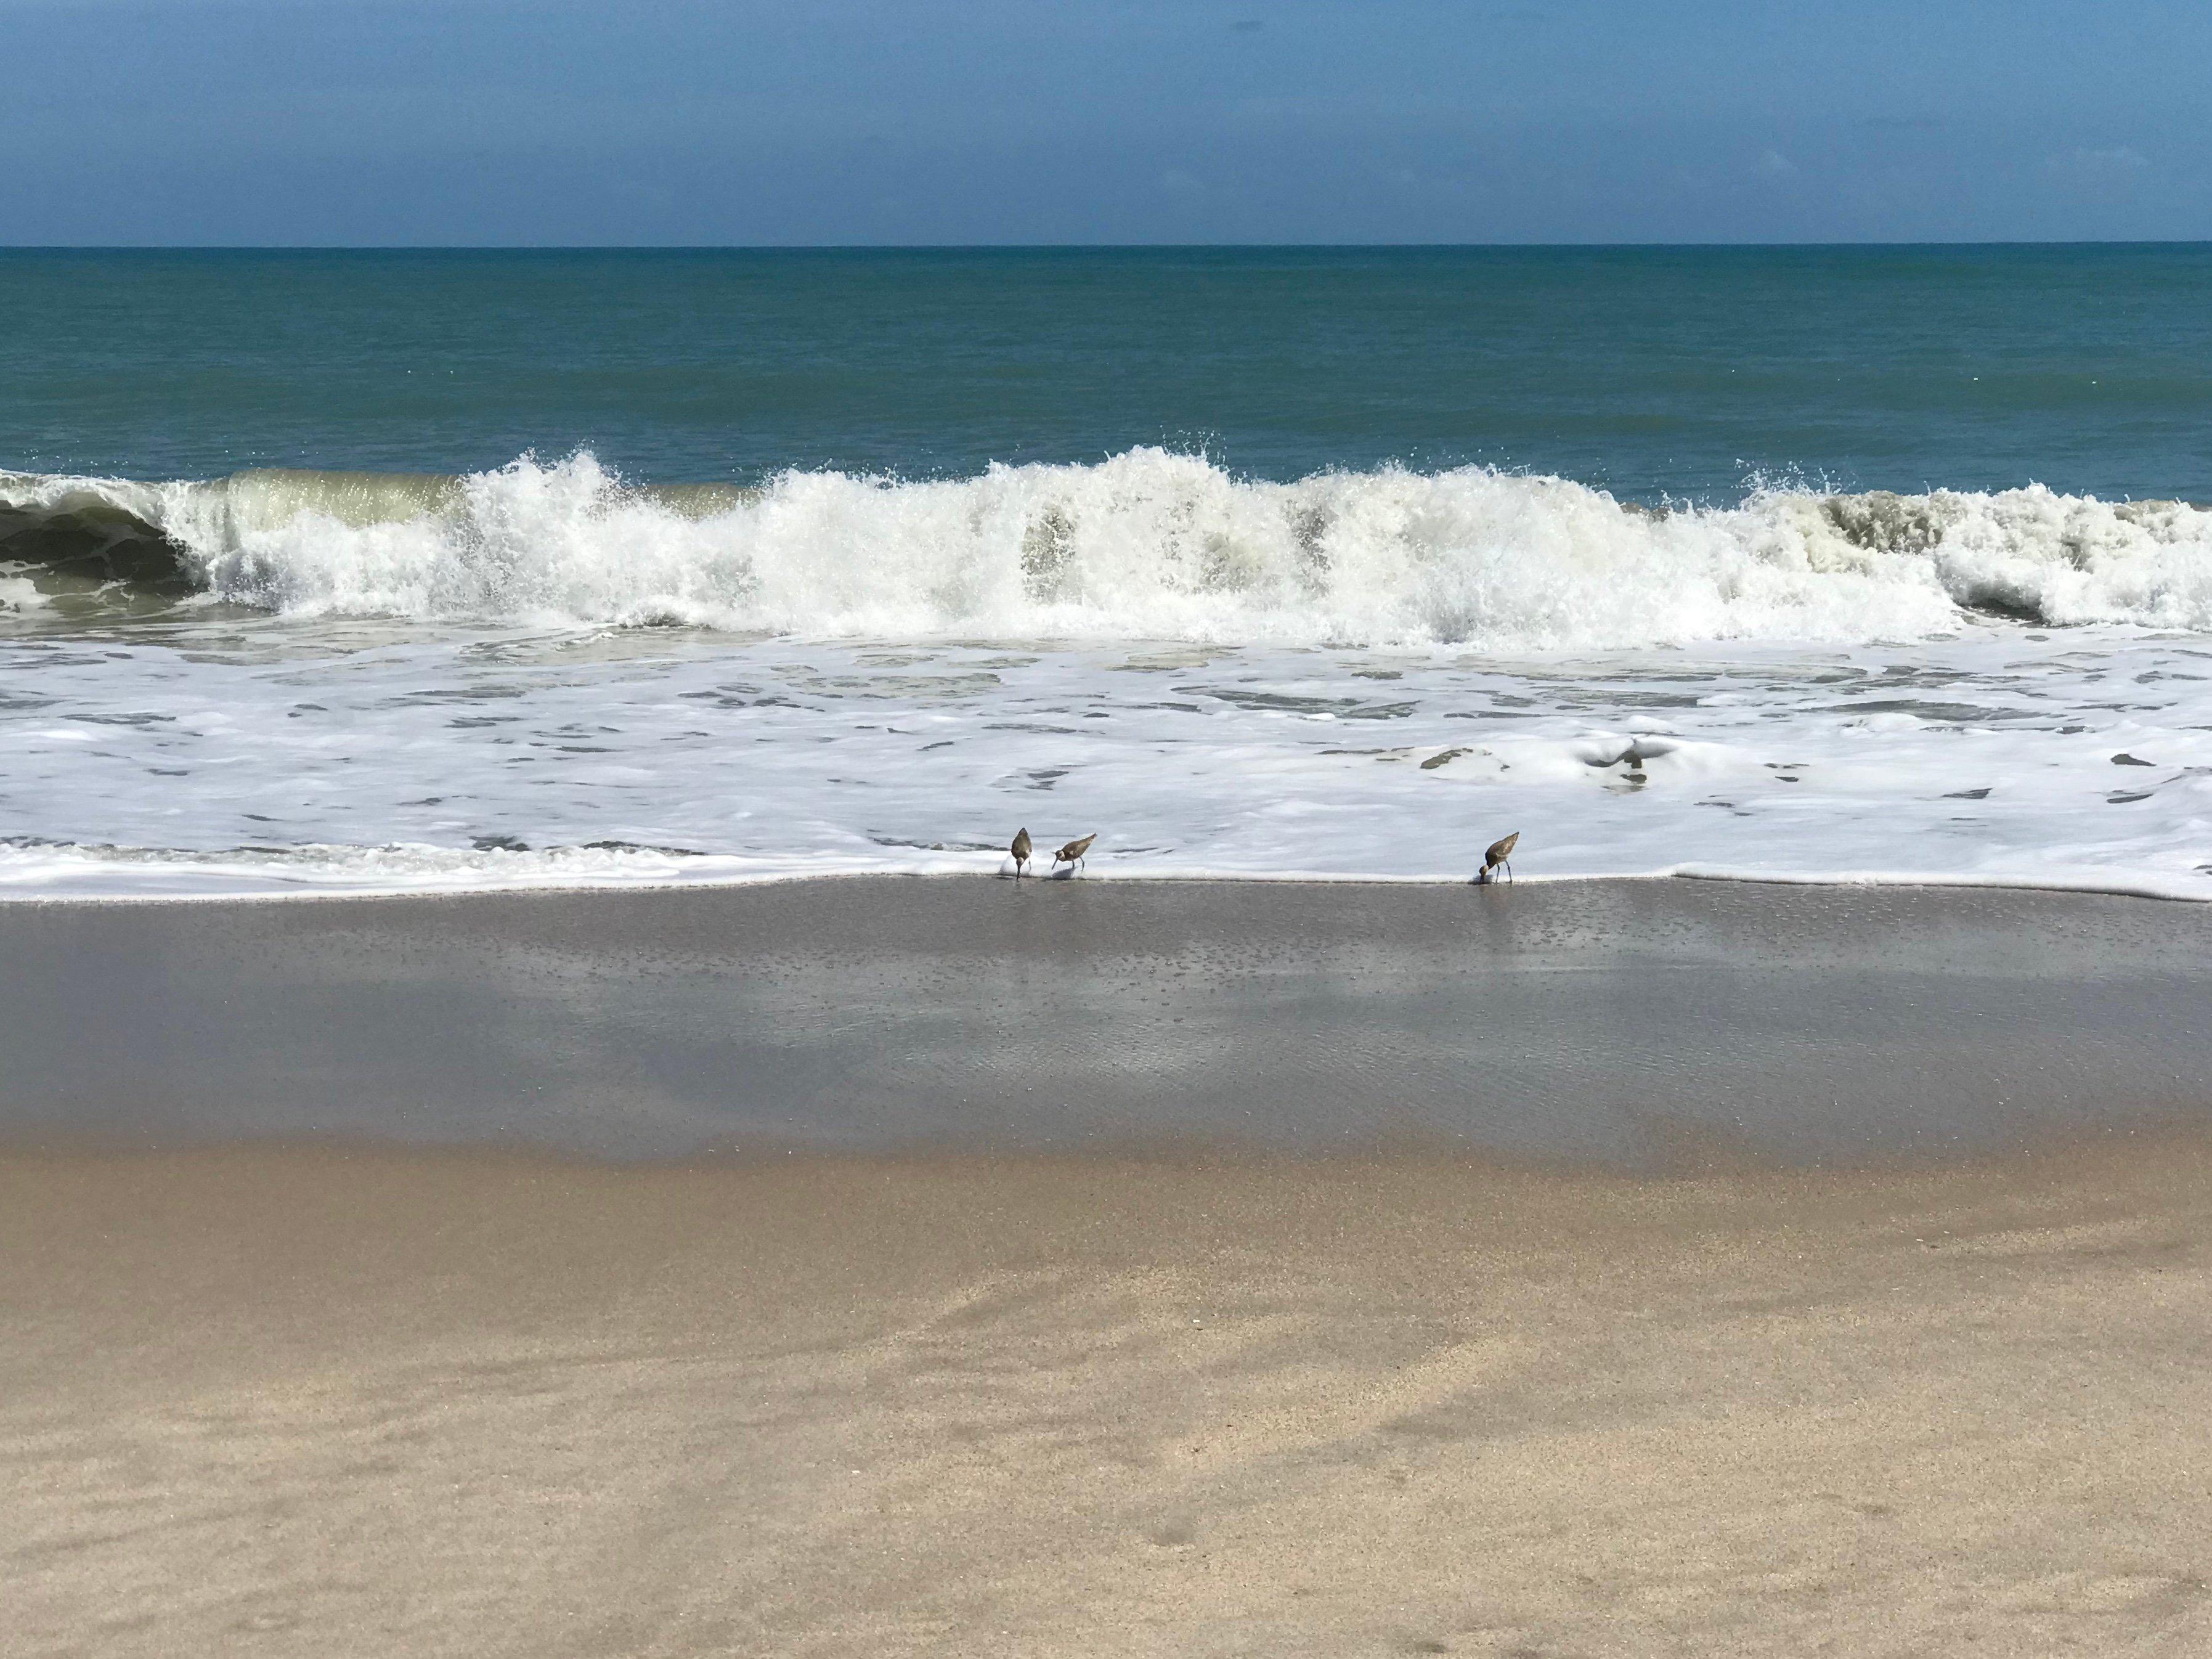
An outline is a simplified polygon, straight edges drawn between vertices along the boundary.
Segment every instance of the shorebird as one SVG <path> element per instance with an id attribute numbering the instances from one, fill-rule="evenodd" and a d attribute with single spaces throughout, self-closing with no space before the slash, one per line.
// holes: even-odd
<path id="1" fill-rule="evenodd" d="M 1055 854 L 1054 861 L 1055 869 L 1061 863 L 1080 865 L 1088 849 L 1097 837 L 1094 832 L 1078 840 L 1072 841 L 1060 848 Z"/>
<path id="2" fill-rule="evenodd" d="M 1486 884 L 1496 879 L 1495 872 L 1502 869 L 1508 878 L 1511 876 L 1510 857 L 1516 844 L 1521 832 L 1516 831 L 1492 844 L 1486 851 L 1483 870 L 1478 880 Z"/>
<path id="3" fill-rule="evenodd" d="M 1018 880 L 1024 872 L 1024 867 L 1031 859 L 1032 846 L 1029 830 L 1024 827 L 1018 830 L 1011 845 L 1010 851 L 1015 864 L 1015 874 Z"/>

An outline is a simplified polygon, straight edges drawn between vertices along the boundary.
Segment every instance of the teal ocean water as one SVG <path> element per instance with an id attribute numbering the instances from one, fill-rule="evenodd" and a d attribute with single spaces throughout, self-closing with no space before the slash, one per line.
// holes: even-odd
<path id="1" fill-rule="evenodd" d="M 1844 490 L 2000 489 L 2033 483 L 2106 497 L 2212 497 L 2212 246 L 1966 248 L 658 252 L 0 252 L 0 468 L 165 479 L 268 466 L 460 473 L 583 449 L 635 480 L 757 483 L 787 467 L 962 477 L 995 462 L 1089 462 L 1147 444 L 1206 453 L 1233 474 L 1284 481 L 1328 468 L 1492 466 L 1563 476 L 1638 501 L 1733 499 L 1750 477 L 1801 477 Z"/>
<path id="2" fill-rule="evenodd" d="M 1490 839 L 1522 830 L 1516 869 L 1529 877 L 1685 870 L 1784 878 L 1996 881 L 2212 896 L 2212 246 L 1980 248 L 505 252 L 0 252 L 0 893 L 179 894 L 992 870 L 1017 826 L 1044 845 L 1097 830 L 1086 874 L 1464 878 Z"/>

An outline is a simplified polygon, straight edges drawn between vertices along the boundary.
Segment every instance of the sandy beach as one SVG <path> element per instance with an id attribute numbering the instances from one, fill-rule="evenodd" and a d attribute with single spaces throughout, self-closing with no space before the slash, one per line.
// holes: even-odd
<path id="1" fill-rule="evenodd" d="M 0 908 L 0 1656 L 1095 1655 L 2196 1653 L 2212 1642 L 2212 1273 L 2204 909 L 2075 895 L 1591 882 L 1505 889 L 864 881 L 693 893 Z"/>
<path id="2" fill-rule="evenodd" d="M 229 1147 L 172 1154 L 15 1154 L 0 1160 L 0 1433 L 9 1523 L 0 1544 L 0 1653 L 9 1655 L 872 1655 L 2198 1653 L 2211 1643 L 2210 1136 L 2118 1134 L 1999 1160 L 1884 1172 L 1728 1171 L 1651 1179 L 1429 1158 L 1231 1161 L 825 1158 L 626 1170 L 504 1154 Z"/>

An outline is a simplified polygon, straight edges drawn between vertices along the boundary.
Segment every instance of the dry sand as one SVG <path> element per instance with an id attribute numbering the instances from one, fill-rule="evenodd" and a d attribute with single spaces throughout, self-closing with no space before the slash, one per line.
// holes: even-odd
<path id="1" fill-rule="evenodd" d="M 499 1154 L 251 1148 L 0 1155 L 0 1652 L 9 1656 L 1115 1655 L 2212 1653 L 2212 1137 L 2180 1130 L 1940 1170 L 1721 1172 L 1650 1180 L 1417 1158 L 1238 1162 L 790 1157 L 746 1165 L 615 1168 Z"/>

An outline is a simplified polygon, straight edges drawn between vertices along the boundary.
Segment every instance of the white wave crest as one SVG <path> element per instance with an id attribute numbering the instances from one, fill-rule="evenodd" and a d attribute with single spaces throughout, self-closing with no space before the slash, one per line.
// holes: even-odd
<path id="1" fill-rule="evenodd" d="M 1287 484 L 1239 480 L 1200 458 L 1143 447 L 1091 465 L 999 465 L 965 481 L 904 482 L 828 472 L 785 472 L 760 490 L 635 489 L 584 453 L 453 479 L 256 472 L 206 483 L 114 487 L 179 547 L 190 570 L 213 596 L 289 612 L 636 624 L 665 623 L 822 636 L 1098 637 L 1508 649 L 1601 649 L 1736 639 L 1844 642 L 1929 635 L 1984 611 L 2047 624 L 2108 623 L 2212 630 L 2212 514 L 2179 502 L 2110 503 L 2033 487 L 1996 493 L 1829 495 L 1760 489 L 1736 506 L 1650 513 L 1574 482 L 1492 471 L 1329 472 Z"/>

